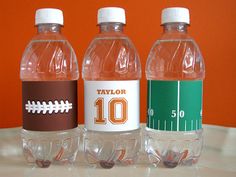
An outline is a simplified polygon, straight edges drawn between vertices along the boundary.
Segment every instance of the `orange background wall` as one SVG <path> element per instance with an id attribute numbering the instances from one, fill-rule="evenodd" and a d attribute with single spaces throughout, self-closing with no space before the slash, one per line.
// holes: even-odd
<path id="1" fill-rule="evenodd" d="M 98 8 L 106 6 L 120 6 L 126 9 L 127 19 L 127 24 L 125 31 L 132 40 L 140 54 L 143 72 L 143 77 L 141 83 L 141 121 L 145 123 L 146 97 L 146 83 L 144 70 L 147 56 L 152 45 L 162 32 L 160 25 L 160 15 L 162 8 L 173 6 L 180 6 L 189 7 L 191 14 L 191 26 L 189 30 L 190 34 L 194 37 L 200 47 L 205 60 L 206 68 L 206 78 L 204 84 L 204 123 L 236 127 L 236 60 L 236 0 L 216 0 L 212 1 L 202 0 L 167 0 L 163 1 L 155 0 L 112 0 L 52 0 L 48 1 L 38 0 L 2 0 L 0 3 L 0 35 L 1 35 L 0 48 L 0 127 L 12 127 L 21 125 L 21 83 L 19 79 L 19 69 L 21 57 L 25 47 L 36 31 L 34 27 L 34 17 L 36 8 L 51 7 L 61 8 L 64 12 L 65 24 L 63 32 L 75 49 L 79 63 L 80 71 L 84 52 L 92 39 L 98 31 L 96 24 L 96 16 Z M 83 123 L 83 83 L 81 78 L 79 81 L 79 122 Z"/>

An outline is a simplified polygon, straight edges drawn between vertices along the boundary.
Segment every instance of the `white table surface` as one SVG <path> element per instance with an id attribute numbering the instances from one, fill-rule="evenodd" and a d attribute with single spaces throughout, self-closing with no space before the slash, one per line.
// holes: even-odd
<path id="1" fill-rule="evenodd" d="M 127 167 L 115 167 L 111 169 L 97 169 L 86 166 L 82 152 L 80 152 L 74 165 L 68 165 L 62 166 L 52 165 L 48 168 L 44 169 L 38 168 L 34 166 L 27 165 L 22 155 L 20 135 L 20 128 L 0 129 L 0 177 L 186 177 L 236 177 L 236 128 L 228 128 L 216 126 L 204 125 L 204 131 L 205 141 L 202 155 L 198 164 L 191 167 L 179 167 L 172 169 L 156 168 L 148 166 L 140 161 L 135 165 Z M 140 158 L 145 157 L 141 154 Z"/>

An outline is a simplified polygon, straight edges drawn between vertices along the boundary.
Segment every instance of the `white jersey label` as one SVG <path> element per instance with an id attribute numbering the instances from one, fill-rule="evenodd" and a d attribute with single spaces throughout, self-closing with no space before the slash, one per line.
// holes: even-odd
<path id="1" fill-rule="evenodd" d="M 139 80 L 130 80 L 126 81 L 84 81 L 84 87 L 85 119 L 85 128 L 89 130 L 100 131 L 125 131 L 134 130 L 139 128 L 140 106 L 140 101 Z"/>

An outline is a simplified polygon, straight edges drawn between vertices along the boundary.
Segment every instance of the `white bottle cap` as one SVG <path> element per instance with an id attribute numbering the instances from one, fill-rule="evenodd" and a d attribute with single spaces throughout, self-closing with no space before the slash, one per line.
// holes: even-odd
<path id="1" fill-rule="evenodd" d="M 123 8 L 115 7 L 106 7 L 104 8 L 100 8 L 98 11 L 97 18 L 97 22 L 98 24 L 102 23 L 111 22 L 116 22 L 126 24 L 125 10 Z"/>
<path id="2" fill-rule="evenodd" d="M 189 10 L 187 8 L 177 7 L 172 7 L 170 8 L 166 8 L 162 10 L 161 20 L 161 24 L 169 23 L 180 22 L 188 24 L 190 24 L 190 17 Z"/>
<path id="3" fill-rule="evenodd" d="M 63 25 L 63 12 L 61 10 L 52 8 L 42 8 L 44 9 L 40 9 L 36 10 L 35 19 L 35 25 L 42 24 L 46 24 L 51 23 Z"/>

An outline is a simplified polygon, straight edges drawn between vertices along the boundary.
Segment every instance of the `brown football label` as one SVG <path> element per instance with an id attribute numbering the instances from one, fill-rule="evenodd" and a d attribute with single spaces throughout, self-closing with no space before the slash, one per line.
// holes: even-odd
<path id="1" fill-rule="evenodd" d="M 22 81 L 22 102 L 23 124 L 23 128 L 27 130 L 38 131 L 55 131 L 71 129 L 77 127 L 77 81 Z"/>

